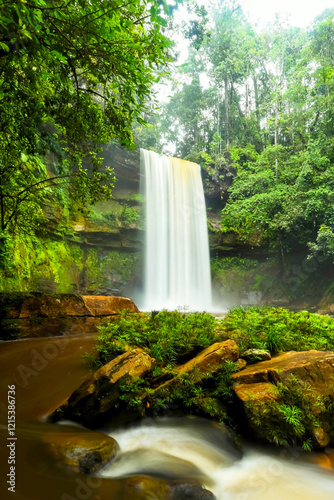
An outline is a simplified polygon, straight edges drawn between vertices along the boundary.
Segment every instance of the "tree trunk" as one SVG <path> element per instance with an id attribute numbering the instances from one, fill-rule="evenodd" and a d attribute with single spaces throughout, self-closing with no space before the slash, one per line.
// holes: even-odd
<path id="1" fill-rule="evenodd" d="M 225 131 L 226 143 L 226 147 L 228 148 L 230 143 L 229 128 L 229 104 L 228 85 L 228 80 L 227 75 L 224 80 L 225 94 L 225 125 L 226 129 Z"/>
<path id="2" fill-rule="evenodd" d="M 283 274 L 287 272 L 286 258 L 284 248 L 280 234 L 279 236 L 278 234 L 277 239 L 279 251 L 279 256 L 281 273 Z"/>
<path id="3" fill-rule="evenodd" d="M 274 141 L 276 147 L 278 144 L 278 114 L 277 101 L 275 104 L 275 122 L 274 137 Z M 275 160 L 275 176 L 277 180 L 278 174 L 278 160 L 276 155 Z"/>

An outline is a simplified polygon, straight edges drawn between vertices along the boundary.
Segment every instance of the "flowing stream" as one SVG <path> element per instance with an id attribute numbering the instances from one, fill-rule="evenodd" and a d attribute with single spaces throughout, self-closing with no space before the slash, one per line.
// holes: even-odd
<path id="1" fill-rule="evenodd" d="M 164 419 L 156 421 L 147 421 L 133 428 L 110 433 L 119 443 L 123 456 L 103 472 L 103 477 L 120 477 L 141 474 L 177 480 L 198 480 L 208 489 L 213 492 L 218 500 L 329 500 L 334 498 L 334 478 L 333 471 L 328 472 L 307 462 L 305 453 L 293 451 L 269 452 L 265 449 L 254 450 L 246 447 L 241 456 L 224 436 L 222 431 L 206 420 L 185 417 L 181 419 Z"/>
<path id="2" fill-rule="evenodd" d="M 144 293 L 141 309 L 147 310 L 174 309 L 178 308 L 195 311 L 212 310 L 211 284 L 208 237 L 204 195 L 200 169 L 199 165 L 188 161 L 159 155 L 151 151 L 141 150 L 141 168 L 143 183 L 142 191 L 146 201 L 145 209 L 146 231 Z"/>
<path id="3" fill-rule="evenodd" d="M 215 494 L 218 500 L 329 500 L 334 498 L 334 451 L 328 454 L 304 453 L 294 449 L 289 453 L 246 446 L 242 453 L 238 453 L 218 427 L 205 420 L 185 417 L 176 419 L 147 420 L 130 428 L 108 431 L 118 442 L 121 448 L 119 458 L 110 466 L 105 468 L 98 477 L 86 478 L 64 470 L 61 463 L 48 454 L 43 443 L 46 436 L 55 442 L 65 432 L 75 435 L 79 427 L 65 422 L 61 425 L 44 423 L 45 417 L 62 402 L 87 378 L 88 370 L 82 359 L 83 353 L 93 349 L 94 337 L 72 337 L 64 338 L 42 338 L 0 343 L 0 432 L 1 436 L 0 459 L 3 473 L 1 487 L 1 499 L 31 500 L 160 500 L 164 497 L 152 492 L 146 492 L 134 497 L 127 486 L 128 477 L 142 475 L 167 481 L 198 481 Z M 5 475 L 8 471 L 7 426 L 7 389 L 10 384 L 16 384 L 16 411 L 17 459 L 16 466 L 17 480 L 15 495 L 6 490 Z M 328 469 L 315 465 L 320 460 Z"/>

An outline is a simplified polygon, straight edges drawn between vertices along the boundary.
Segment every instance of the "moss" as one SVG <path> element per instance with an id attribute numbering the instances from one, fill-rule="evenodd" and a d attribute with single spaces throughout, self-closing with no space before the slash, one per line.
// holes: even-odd
<path id="1" fill-rule="evenodd" d="M 211 270 L 213 282 L 218 291 L 223 294 L 227 292 L 241 294 L 253 291 L 260 292 L 264 295 L 273 293 L 277 288 L 279 284 L 282 290 L 282 281 L 280 277 L 280 271 L 279 264 L 275 258 L 261 260 L 246 258 L 233 257 L 217 258 L 211 259 Z M 287 297 L 287 294 L 282 292 L 282 297 Z"/>
<path id="2" fill-rule="evenodd" d="M 100 228 L 106 227 L 114 229 L 119 228 L 130 228 L 141 227 L 142 223 L 139 206 L 133 206 L 133 202 L 139 202 L 136 196 L 140 197 L 140 195 L 132 195 L 131 198 L 132 203 L 130 204 L 123 201 L 120 203 L 114 200 L 109 200 L 108 202 L 100 203 L 96 206 L 90 207 L 89 215 L 89 219 L 91 223 Z"/>
<path id="3" fill-rule="evenodd" d="M 47 244 L 47 250 L 53 276 L 54 280 L 57 284 L 57 291 L 61 293 L 68 293 L 77 291 L 75 283 L 77 282 L 79 274 L 83 267 L 82 256 L 83 258 L 83 251 L 77 246 L 69 246 L 65 241 L 57 242 L 48 241 Z"/>
<path id="4" fill-rule="evenodd" d="M 245 291 L 258 290 L 258 282 L 256 277 L 259 273 L 259 264 L 257 260 L 244 258 L 232 257 L 228 257 L 224 258 L 215 258 L 211 260 L 211 268 L 213 280 L 221 292 L 236 292 L 241 293 Z"/>
<path id="5" fill-rule="evenodd" d="M 79 246 L 69 244 L 63 240 L 57 241 L 45 239 L 39 239 L 25 235 L 20 237 L 17 236 L 11 237 L 12 255 L 11 261 L 7 264 L 4 262 L 0 269 L 0 291 L 28 291 L 40 289 L 43 281 L 49 281 L 54 284 L 50 291 L 63 293 L 76 291 L 73 284 L 77 279 L 83 267 L 83 251 Z"/>
<path id="6" fill-rule="evenodd" d="M 101 265 L 101 271 L 104 276 L 109 272 L 113 276 L 115 280 L 122 280 L 127 282 L 133 275 L 135 271 L 138 260 L 137 256 L 133 254 L 125 254 L 113 251 L 108 253 L 107 257 L 102 260 Z"/>
<path id="7" fill-rule="evenodd" d="M 99 264 L 98 253 L 96 249 L 88 249 L 86 257 L 85 266 L 86 287 L 91 291 L 95 291 L 102 283 L 102 277 L 100 271 Z"/>
<path id="8" fill-rule="evenodd" d="M 250 401 L 246 406 L 246 410 L 258 435 L 270 442 L 280 445 L 301 445 L 306 451 L 312 448 L 314 440 L 313 436 L 315 429 L 322 429 L 330 433 L 332 427 L 331 423 L 333 420 L 333 399 L 318 393 L 313 389 L 302 383 L 293 375 L 283 383 L 279 382 L 275 388 L 278 400 L 274 402 L 256 402 Z"/>
<path id="9" fill-rule="evenodd" d="M 131 228 L 138 227 L 141 225 L 141 219 L 138 207 L 131 207 L 127 205 L 126 204 L 123 208 L 121 215 L 120 221 L 121 221 L 123 227 L 127 228 Z"/>
<path id="10" fill-rule="evenodd" d="M 98 248 L 89 248 L 85 250 L 79 245 L 73 242 L 69 242 L 64 239 L 59 240 L 43 239 L 25 235 L 21 237 L 16 236 L 9 239 L 1 255 L 0 264 L 0 292 L 31 291 L 41 291 L 51 293 L 95 293 L 110 294 L 117 289 L 121 293 L 131 280 L 135 273 L 139 258 L 139 255 Z"/>

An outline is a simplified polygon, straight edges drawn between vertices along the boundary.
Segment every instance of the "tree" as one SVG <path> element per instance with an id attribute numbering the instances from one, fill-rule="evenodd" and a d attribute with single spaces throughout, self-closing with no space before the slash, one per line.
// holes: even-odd
<path id="1" fill-rule="evenodd" d="M 135 118 L 139 123 L 157 73 L 163 71 L 169 59 L 168 50 L 170 43 L 162 32 L 166 22 L 163 16 L 168 12 L 167 2 L 158 0 L 89 0 L 61 0 L 57 1 L 45 0 L 7 0 L 0 5 L 0 228 L 2 232 L 16 229 L 35 228 L 43 214 L 43 207 L 49 198 L 63 197 L 65 190 L 73 201 L 82 206 L 110 196 L 113 180 L 111 169 L 102 171 L 98 154 L 101 143 L 116 139 L 126 146 L 133 147 L 131 125 Z"/>

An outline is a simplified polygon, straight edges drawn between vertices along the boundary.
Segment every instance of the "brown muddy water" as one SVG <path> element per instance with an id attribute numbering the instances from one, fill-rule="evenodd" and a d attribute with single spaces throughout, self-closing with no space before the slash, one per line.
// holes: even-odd
<path id="1" fill-rule="evenodd" d="M 130 428 L 110 431 L 109 434 L 117 440 L 121 449 L 119 459 L 99 473 L 99 477 L 89 477 L 65 471 L 48 456 L 42 445 L 42 438 L 47 435 L 56 441 L 63 432 L 75 433 L 76 427 L 70 423 L 50 424 L 45 422 L 45 417 L 63 402 L 87 377 L 89 369 L 83 358 L 83 353 L 93 350 L 94 337 L 79 337 L 31 339 L 0 343 L 0 388 L 1 472 L 0 499 L 30 500 L 163 500 L 157 492 L 129 491 L 125 478 L 138 475 L 169 480 L 198 480 L 216 495 L 217 500 L 334 500 L 333 454 L 304 454 L 301 450 L 271 451 L 246 447 L 241 455 L 235 452 L 211 423 L 193 418 L 146 420 Z M 8 386 L 15 386 L 15 436 L 8 436 Z M 8 491 L 10 466 L 8 461 L 15 459 L 15 492 Z"/>

